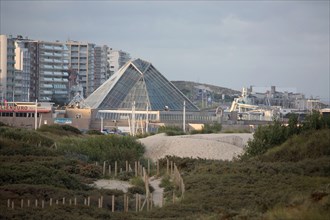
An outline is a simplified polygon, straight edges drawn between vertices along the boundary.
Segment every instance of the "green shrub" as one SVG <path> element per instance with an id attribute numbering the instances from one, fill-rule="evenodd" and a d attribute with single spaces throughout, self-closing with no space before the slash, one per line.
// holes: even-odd
<path id="1" fill-rule="evenodd" d="M 103 133 L 101 131 L 97 130 L 88 130 L 86 133 L 86 134 L 91 135 L 103 135 Z"/>
<path id="2" fill-rule="evenodd" d="M 77 135 L 81 134 L 81 131 L 78 129 L 72 126 L 68 125 L 61 125 L 56 124 L 52 125 L 42 125 L 38 130 L 38 131 L 43 132 L 47 132 L 55 134 L 60 136 L 65 135 L 65 136 L 72 135 Z"/>

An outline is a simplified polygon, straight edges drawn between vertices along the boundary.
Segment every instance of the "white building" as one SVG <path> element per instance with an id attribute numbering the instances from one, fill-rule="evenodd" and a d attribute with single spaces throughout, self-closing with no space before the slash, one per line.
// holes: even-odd
<path id="1" fill-rule="evenodd" d="M 108 74 L 107 56 L 108 46 L 104 45 L 105 46 L 96 46 L 94 52 L 94 91 L 106 81 L 110 76 L 110 74 Z"/>
<path id="2" fill-rule="evenodd" d="M 77 74 L 78 78 L 77 81 L 83 88 L 83 96 L 86 97 L 94 91 L 94 54 L 95 44 L 75 41 L 67 41 L 66 44 L 69 50 L 69 62 L 70 74 Z"/>
<path id="3" fill-rule="evenodd" d="M 127 62 L 131 59 L 130 54 L 121 50 L 114 50 L 111 48 L 109 48 L 108 53 L 108 62 L 110 71 L 110 75 L 112 75 L 116 72 Z"/>
<path id="4" fill-rule="evenodd" d="M 22 41 L 16 40 L 15 43 L 15 67 L 16 71 L 15 76 L 15 85 L 16 87 L 15 94 L 20 94 L 20 98 L 18 100 L 16 97 L 15 101 L 24 101 L 29 102 L 31 76 L 30 71 L 31 73 L 31 58 L 29 50 L 25 47 L 25 43 Z"/>
<path id="5" fill-rule="evenodd" d="M 5 35 L 0 35 L 0 89 L 0 97 L 1 101 L 5 100 L 10 101 L 14 101 L 15 99 L 15 66 L 14 68 L 15 62 L 15 45 L 14 41 L 10 36 L 8 37 Z"/>

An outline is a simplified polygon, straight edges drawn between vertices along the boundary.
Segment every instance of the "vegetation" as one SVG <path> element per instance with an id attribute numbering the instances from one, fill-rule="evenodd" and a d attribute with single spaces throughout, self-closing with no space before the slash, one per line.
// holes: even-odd
<path id="1" fill-rule="evenodd" d="M 79 218 L 84 219 L 261 219 L 330 219 L 330 150 L 329 146 L 330 134 L 328 119 L 314 113 L 306 118 L 305 123 L 299 124 L 293 116 L 287 127 L 275 121 L 273 125 L 261 127 L 255 132 L 255 140 L 250 142 L 245 155 L 232 161 L 216 161 L 199 159 L 168 157 L 175 162 L 184 180 L 185 188 L 184 198 L 172 204 L 171 200 L 166 200 L 165 206 L 149 212 L 110 212 L 110 195 L 118 195 L 118 201 L 123 201 L 123 193 L 117 190 L 96 190 L 85 184 L 101 176 L 100 167 L 93 165 L 92 161 L 138 159 L 142 159 L 144 148 L 131 137 L 114 136 L 82 135 L 73 134 L 53 136 L 57 131 L 30 131 L 0 126 L 0 219 L 75 219 Z M 44 209 L 37 208 L 12 210 L 7 208 L 7 199 L 32 198 L 46 199 L 77 196 L 81 203 L 84 196 L 92 196 L 97 202 L 97 196 L 102 194 L 105 198 L 105 208 L 73 206 L 55 206 Z M 144 192 L 144 183 L 140 177 L 134 177 L 132 172 L 123 172 L 119 178 L 129 179 L 133 186 L 129 190 L 130 198 L 134 198 L 132 194 Z M 165 190 L 165 194 L 169 199 L 176 190 L 169 177 L 165 175 L 161 183 Z M 123 210 L 122 202 L 115 202 L 116 210 Z M 161 159 L 160 167 L 166 168 L 166 159 Z"/>
<path id="2" fill-rule="evenodd" d="M 170 136 L 183 135 L 186 133 L 184 132 L 183 132 L 182 128 L 175 126 L 161 126 L 160 128 L 159 126 L 158 133 L 166 133 L 166 135 Z"/>
<path id="3" fill-rule="evenodd" d="M 194 134 L 202 134 L 219 133 L 221 131 L 222 127 L 223 126 L 219 123 L 216 123 L 216 122 L 212 124 L 205 124 L 201 130 L 193 130 L 189 133 Z"/>

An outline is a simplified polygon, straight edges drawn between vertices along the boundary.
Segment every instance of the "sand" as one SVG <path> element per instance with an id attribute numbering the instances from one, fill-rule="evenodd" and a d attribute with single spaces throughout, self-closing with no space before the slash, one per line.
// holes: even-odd
<path id="1" fill-rule="evenodd" d="M 167 136 L 164 134 L 159 134 L 145 138 L 139 140 L 145 145 L 146 150 L 145 157 L 149 158 L 154 161 L 158 159 L 163 158 L 168 155 L 173 156 L 183 157 L 198 158 L 218 160 L 231 160 L 235 157 L 243 153 L 243 150 L 248 140 L 253 138 L 253 134 L 238 133 L 240 134 L 200 134 L 194 135 L 172 136 Z"/>

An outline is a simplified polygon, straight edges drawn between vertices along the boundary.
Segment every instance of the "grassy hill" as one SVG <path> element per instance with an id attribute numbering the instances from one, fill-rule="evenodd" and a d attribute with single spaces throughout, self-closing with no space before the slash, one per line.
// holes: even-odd
<path id="1" fill-rule="evenodd" d="M 85 185 L 100 176 L 100 168 L 90 164 L 96 160 L 102 161 L 105 156 L 124 160 L 128 157 L 135 160 L 143 158 L 143 147 L 129 137 L 121 137 L 93 136 L 77 134 L 63 135 L 50 134 L 46 131 L 29 131 L 5 127 L 0 127 L 0 219 L 78 219 L 228 219 L 330 219 L 330 172 L 329 129 L 313 130 L 291 137 L 281 145 L 273 147 L 264 154 L 246 159 L 239 159 L 232 161 L 218 161 L 184 158 L 171 158 L 177 165 L 182 174 L 186 188 L 184 198 L 179 202 L 174 204 L 168 203 L 162 208 L 157 208 L 150 212 L 134 213 L 112 212 L 108 209 L 98 209 L 94 207 L 55 206 L 44 209 L 13 210 L 7 209 L 7 198 L 33 198 L 67 197 L 75 195 L 92 196 L 111 194 L 122 196 L 123 192 L 104 190 L 97 190 Z M 166 160 L 162 160 L 161 164 L 166 164 Z"/>

